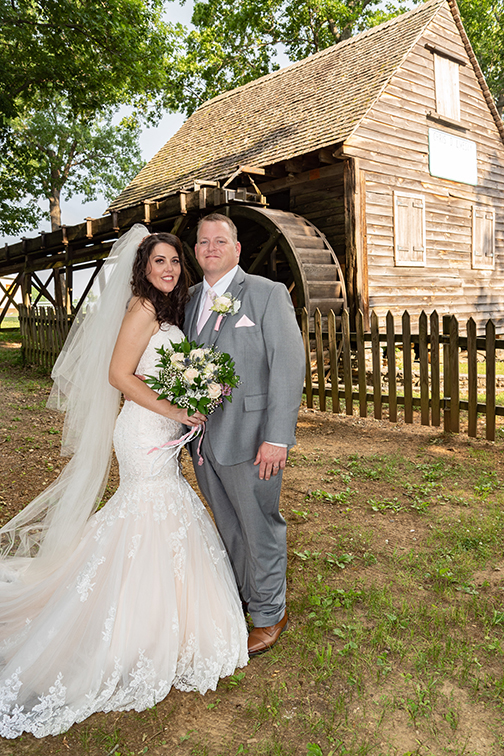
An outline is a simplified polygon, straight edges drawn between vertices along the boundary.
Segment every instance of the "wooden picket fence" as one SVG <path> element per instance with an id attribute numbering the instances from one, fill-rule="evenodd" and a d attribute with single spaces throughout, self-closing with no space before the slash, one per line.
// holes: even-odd
<path id="1" fill-rule="evenodd" d="M 414 410 L 420 410 L 420 424 L 440 426 L 442 420 L 445 431 L 460 432 L 462 410 L 467 412 L 467 434 L 474 438 L 477 434 L 478 414 L 484 414 L 487 440 L 495 440 L 496 416 L 504 416 L 504 407 L 496 405 L 496 361 L 499 350 L 504 350 L 504 338 L 497 338 L 494 323 L 488 320 L 484 337 L 477 337 L 476 324 L 472 318 L 466 322 L 466 336 L 459 335 L 459 324 L 455 316 L 443 316 L 441 331 L 438 315 L 435 311 L 428 317 L 423 311 L 419 318 L 417 333 L 413 333 L 408 312 L 402 315 L 402 333 L 396 334 L 392 312 L 386 315 L 385 329 L 380 332 L 378 317 L 374 311 L 371 315 L 371 331 L 364 332 L 362 312 L 357 313 L 355 332 L 351 332 L 349 314 L 346 309 L 338 319 L 331 310 L 326 320 L 317 309 L 311 322 L 306 309 L 300 314 L 306 355 L 306 377 L 305 386 L 307 406 L 313 407 L 313 396 L 318 394 L 320 411 L 327 411 L 327 398 L 331 398 L 332 412 L 341 413 L 343 400 L 345 414 L 352 415 L 357 401 L 359 416 L 367 417 L 368 403 L 372 403 L 374 417 L 382 420 L 384 405 L 388 405 L 388 421 L 398 422 L 398 406 L 402 406 L 404 422 L 413 424 Z M 478 401 L 478 352 L 485 354 L 485 384 L 479 391 L 485 398 L 484 404 Z M 460 361 L 467 362 L 467 399 L 460 400 Z M 413 372 L 412 348 L 418 353 L 419 376 Z M 396 348 L 402 349 L 402 370 L 398 376 Z M 382 370 L 384 346 L 386 349 L 386 372 Z"/>
<path id="2" fill-rule="evenodd" d="M 61 350 L 71 325 L 71 321 L 65 309 L 48 307 L 28 307 L 24 305 L 19 305 L 19 320 L 22 345 L 23 361 L 28 364 L 36 365 L 49 372 Z"/>
<path id="3" fill-rule="evenodd" d="M 327 411 L 330 397 L 332 412 L 353 415 L 355 402 L 361 417 L 368 416 L 368 404 L 372 403 L 374 418 L 384 419 L 384 407 L 388 407 L 387 417 L 390 422 L 399 422 L 398 408 L 402 406 L 404 423 L 413 423 L 415 410 L 420 412 L 421 425 L 443 426 L 445 431 L 459 432 L 461 427 L 461 412 L 467 413 L 467 434 L 472 437 L 477 436 L 478 415 L 484 415 L 486 439 L 495 440 L 497 417 L 504 416 L 504 407 L 496 404 L 497 375 L 496 368 L 498 353 L 504 350 L 504 338 L 497 338 L 493 321 L 487 321 L 485 337 L 478 336 L 473 318 L 467 320 L 465 336 L 459 334 L 459 324 L 455 316 L 443 316 L 441 329 L 438 315 L 435 311 L 428 317 L 424 312 L 419 316 L 417 333 L 413 333 L 409 313 L 403 313 L 401 333 L 396 333 L 392 313 L 387 313 L 385 329 L 381 331 L 376 313 L 371 314 L 371 331 L 364 332 L 362 312 L 357 313 L 355 332 L 351 332 L 349 314 L 345 309 L 338 318 L 331 310 L 325 319 L 317 309 L 311 323 L 305 308 L 300 314 L 306 357 L 305 393 L 308 407 L 314 407 L 314 396 L 318 396 L 320 411 Z M 63 308 L 27 307 L 22 305 L 18 308 L 24 361 L 50 371 L 63 345 L 72 321 Z M 477 353 L 484 353 L 485 375 L 483 387 L 478 387 Z M 460 364 L 467 363 L 467 399 L 460 399 L 461 389 Z M 413 371 L 412 348 L 417 350 L 419 370 Z M 396 349 L 402 350 L 402 370 L 398 373 Z M 382 370 L 384 346 L 386 349 L 386 371 Z M 478 393 L 484 395 L 484 402 L 478 402 Z"/>

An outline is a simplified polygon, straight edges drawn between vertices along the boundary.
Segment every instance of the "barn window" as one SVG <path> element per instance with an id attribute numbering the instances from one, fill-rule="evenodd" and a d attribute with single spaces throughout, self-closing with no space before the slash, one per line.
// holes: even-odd
<path id="1" fill-rule="evenodd" d="M 416 195 L 399 192 L 394 192 L 394 243 L 395 265 L 400 266 L 426 266 L 425 218 L 425 198 L 421 195 Z"/>
<path id="2" fill-rule="evenodd" d="M 495 256 L 495 212 L 486 207 L 482 206 L 473 205 L 472 210 L 472 267 L 478 269 L 493 269 Z"/>
<path id="3" fill-rule="evenodd" d="M 438 114 L 456 121 L 460 121 L 459 67 L 459 64 L 453 60 L 441 55 L 434 53 L 435 94 L 436 98 L 436 110 Z"/>

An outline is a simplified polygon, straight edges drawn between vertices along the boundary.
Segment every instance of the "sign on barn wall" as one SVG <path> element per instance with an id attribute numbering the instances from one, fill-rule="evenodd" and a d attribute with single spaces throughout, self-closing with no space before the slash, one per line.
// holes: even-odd
<path id="1" fill-rule="evenodd" d="M 477 185 L 477 151 L 475 142 L 452 135 L 434 128 L 429 128 L 429 170 L 431 175 L 437 177 L 468 184 Z"/>

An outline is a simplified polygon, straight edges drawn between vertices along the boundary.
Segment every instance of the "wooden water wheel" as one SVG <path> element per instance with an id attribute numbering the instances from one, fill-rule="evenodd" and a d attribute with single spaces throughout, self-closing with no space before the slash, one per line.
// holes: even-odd
<path id="1" fill-rule="evenodd" d="M 323 317 L 332 309 L 337 317 L 347 305 L 346 294 L 342 271 L 334 251 L 323 234 L 311 223 L 301 216 L 285 211 L 249 205 L 232 204 L 218 210 L 229 215 L 237 227 L 242 249 L 240 264 L 246 272 L 260 275 L 283 282 L 289 289 L 295 308 L 306 308 L 311 317 L 318 307 Z M 194 248 L 196 229 L 193 225 L 181 235 L 188 252 Z"/>

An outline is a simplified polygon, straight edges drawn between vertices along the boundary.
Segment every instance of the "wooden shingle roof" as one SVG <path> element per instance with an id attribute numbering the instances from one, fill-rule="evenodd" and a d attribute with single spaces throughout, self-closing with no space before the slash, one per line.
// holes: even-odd
<path id="1" fill-rule="evenodd" d="M 411 11 L 307 58 L 219 96 L 203 104 L 141 171 L 111 205 L 109 210 L 119 210 L 150 199 L 158 199 L 191 185 L 196 181 L 215 181 L 229 177 L 240 163 L 263 167 L 346 140 L 376 99 L 445 0 L 429 0 Z"/>

